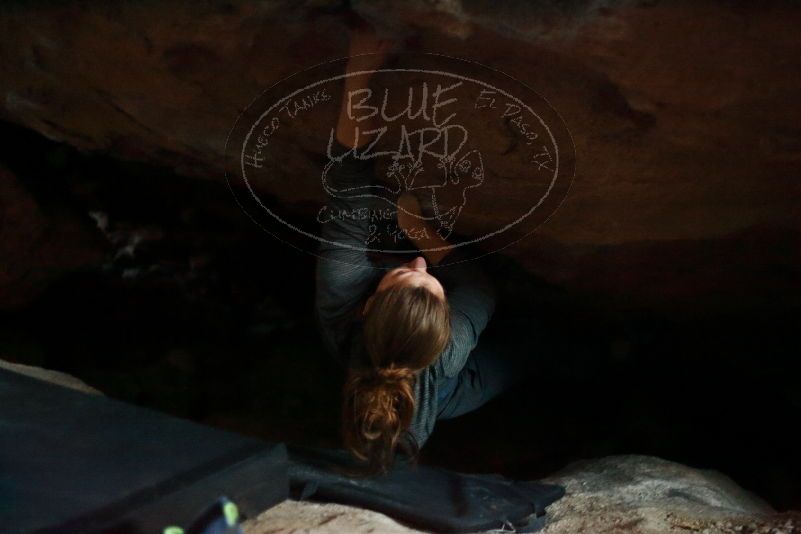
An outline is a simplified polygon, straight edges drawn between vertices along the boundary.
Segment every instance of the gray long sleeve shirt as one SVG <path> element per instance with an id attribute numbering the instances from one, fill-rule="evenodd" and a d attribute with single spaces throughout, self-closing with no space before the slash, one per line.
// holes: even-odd
<path id="1" fill-rule="evenodd" d="M 370 364 L 363 343 L 361 313 L 364 300 L 372 293 L 387 270 L 407 261 L 396 255 L 376 258 L 361 249 L 376 247 L 364 244 L 377 232 L 369 213 L 386 212 L 389 203 L 372 195 L 363 195 L 375 187 L 372 160 L 359 160 L 346 147 L 334 141 L 332 155 L 346 154 L 340 161 L 334 162 L 325 176 L 326 186 L 332 191 L 342 193 L 329 197 L 327 205 L 329 213 L 344 214 L 321 223 L 321 236 L 324 241 L 319 245 L 316 276 L 315 314 L 327 349 L 340 363 L 356 367 Z M 450 251 L 443 262 L 447 264 L 429 270 L 442 283 L 450 309 L 451 336 L 445 349 L 434 363 L 419 372 L 415 384 L 416 408 L 409 431 L 419 447 L 424 445 L 434 428 L 438 413 L 438 390 L 460 373 L 494 311 L 495 292 L 491 282 L 475 261 L 465 261 L 465 255 L 457 248 Z M 394 218 L 388 224 L 398 224 Z"/>

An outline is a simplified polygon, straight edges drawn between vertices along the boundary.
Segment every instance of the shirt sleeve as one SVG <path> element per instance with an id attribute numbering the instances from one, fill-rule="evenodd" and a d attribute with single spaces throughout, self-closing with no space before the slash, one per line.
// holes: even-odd
<path id="1" fill-rule="evenodd" d="M 371 233 L 369 212 L 375 208 L 375 201 L 370 197 L 358 194 L 358 190 L 374 183 L 373 161 L 357 159 L 352 153 L 348 153 L 339 161 L 332 161 L 324 177 L 326 188 L 330 194 L 323 209 L 326 216 L 322 218 L 320 235 L 323 240 L 318 248 L 318 256 L 315 275 L 316 288 L 315 299 L 315 312 L 328 348 L 339 358 L 345 357 L 339 352 L 345 349 L 342 344 L 347 332 L 347 326 L 353 313 L 381 272 L 372 263 L 363 249 L 371 247 L 366 241 Z M 335 141 L 333 145 L 333 153 L 344 154 L 350 149 Z"/>
<path id="2" fill-rule="evenodd" d="M 466 255 L 458 249 L 454 249 L 441 261 L 449 264 L 430 270 L 438 278 L 444 287 L 450 310 L 451 337 L 444 351 L 434 364 L 437 375 L 449 377 L 456 376 L 464 366 L 470 353 L 477 346 L 480 335 L 487 325 L 495 309 L 496 289 L 476 259 L 467 259 Z"/>

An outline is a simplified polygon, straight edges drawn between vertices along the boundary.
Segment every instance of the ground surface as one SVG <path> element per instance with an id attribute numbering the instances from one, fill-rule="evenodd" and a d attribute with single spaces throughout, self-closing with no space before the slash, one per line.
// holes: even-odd
<path id="1" fill-rule="evenodd" d="M 577 463 L 546 480 L 565 485 L 568 494 L 548 509 L 549 521 L 543 534 L 610 533 L 654 534 L 671 533 L 742 534 L 793 534 L 801 532 L 801 514 L 777 514 L 761 500 L 743 490 L 726 477 L 718 473 L 698 470 L 652 457 L 640 456 L 616 456 Z M 305 532 L 345 532 L 358 533 L 381 532 L 416 532 L 380 514 L 341 505 L 286 502 L 245 523 L 246 534 Z"/>

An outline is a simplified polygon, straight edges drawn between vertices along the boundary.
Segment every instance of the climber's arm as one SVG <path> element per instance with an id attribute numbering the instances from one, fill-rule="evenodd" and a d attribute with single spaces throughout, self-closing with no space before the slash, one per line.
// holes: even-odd
<path id="1" fill-rule="evenodd" d="M 451 249 L 449 243 L 436 232 L 433 228 L 422 216 L 422 211 L 418 200 L 412 193 L 405 193 L 398 199 L 398 225 L 416 248 L 422 252 L 429 264 L 438 265 Z"/>
<path id="2" fill-rule="evenodd" d="M 329 152 L 330 161 L 323 174 L 323 183 L 331 195 L 317 217 L 321 225 L 321 241 L 318 251 L 319 260 L 316 267 L 316 312 L 326 340 L 332 350 L 339 347 L 344 329 L 337 327 L 351 315 L 381 272 L 372 265 L 365 252 L 371 242 L 369 218 L 363 213 L 376 206 L 369 196 L 360 194 L 360 190 L 370 187 L 374 180 L 374 160 L 358 158 L 354 150 L 367 144 L 374 136 L 363 132 L 375 129 L 374 117 L 365 117 L 366 113 L 357 106 L 368 88 L 370 73 L 345 77 L 341 106 L 336 126 L 331 132 Z M 350 58 L 346 67 L 346 74 L 372 70 L 381 64 L 389 45 L 370 31 L 356 29 L 351 34 Z"/>
<path id="3" fill-rule="evenodd" d="M 328 151 L 329 162 L 324 169 L 322 177 L 323 185 L 330 197 L 326 205 L 318 214 L 318 219 L 321 223 L 321 236 L 324 242 L 321 252 L 327 257 L 351 264 L 362 264 L 367 262 L 360 257 L 373 238 L 371 234 L 368 213 L 376 207 L 370 190 L 375 188 L 374 159 L 362 158 L 357 149 L 364 146 L 373 139 L 376 119 L 360 107 L 359 103 L 366 97 L 372 70 L 382 64 L 389 46 L 386 41 L 379 39 L 373 31 L 368 29 L 355 29 L 352 33 L 341 104 L 336 126 L 330 133 Z"/>
<path id="4" fill-rule="evenodd" d="M 394 44 L 390 41 L 378 38 L 374 31 L 367 29 L 354 29 L 351 34 L 351 39 L 341 104 L 336 130 L 336 139 L 343 145 L 355 148 L 363 147 L 375 137 L 376 121 L 375 113 L 371 113 L 359 105 L 371 96 L 371 90 L 368 86 L 373 71 L 382 65 L 388 52 Z"/>

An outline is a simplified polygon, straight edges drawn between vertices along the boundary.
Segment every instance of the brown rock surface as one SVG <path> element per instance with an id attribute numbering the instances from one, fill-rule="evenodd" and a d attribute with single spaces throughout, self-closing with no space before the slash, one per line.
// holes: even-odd
<path id="1" fill-rule="evenodd" d="M 731 305 L 798 302 L 798 279 L 788 274 L 801 263 L 800 243 L 801 97 L 798 73 L 801 69 L 801 7 L 791 3 L 681 2 L 577 2 L 565 6 L 519 2 L 353 2 L 354 8 L 387 30 L 419 32 L 418 49 L 473 59 L 513 75 L 543 95 L 563 117 L 576 143 L 577 169 L 572 189 L 557 214 L 534 235 L 505 251 L 550 281 L 622 304 L 725 309 Z M 335 2 L 167 2 L 138 4 L 22 4 L 4 7 L 0 22 L 0 116 L 85 150 L 105 150 L 116 156 L 172 166 L 181 173 L 223 179 L 222 163 L 226 137 L 240 111 L 268 86 L 303 67 L 345 55 L 347 35 L 341 19 L 324 10 Z M 304 172 L 304 161 L 291 161 L 287 173 Z"/>

